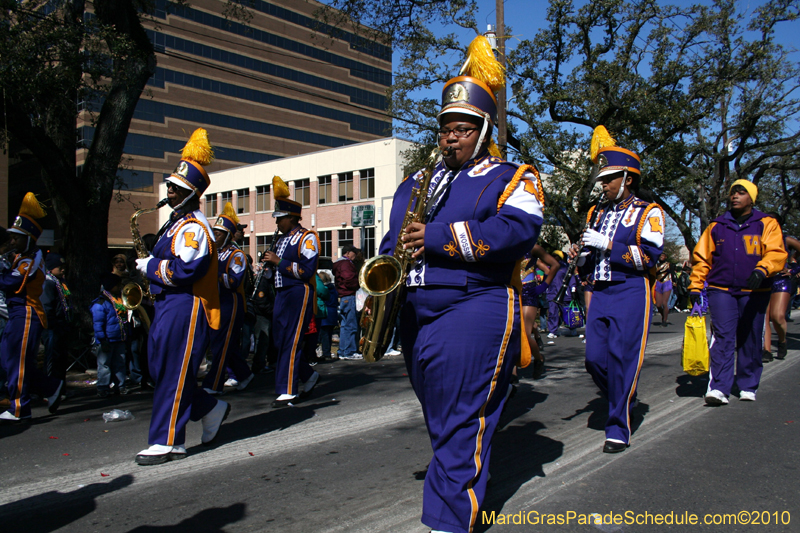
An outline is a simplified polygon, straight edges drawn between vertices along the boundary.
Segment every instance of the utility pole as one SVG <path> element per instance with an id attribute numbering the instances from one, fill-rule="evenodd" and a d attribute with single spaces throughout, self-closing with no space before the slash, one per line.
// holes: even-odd
<path id="1" fill-rule="evenodd" d="M 499 92 L 497 96 L 498 102 L 498 146 L 503 158 L 507 158 L 507 139 L 506 116 L 506 90 L 505 85 Z M 497 42 L 498 60 L 504 68 L 506 67 L 505 44 L 504 5 L 504 0 L 496 0 L 496 22 Z"/>

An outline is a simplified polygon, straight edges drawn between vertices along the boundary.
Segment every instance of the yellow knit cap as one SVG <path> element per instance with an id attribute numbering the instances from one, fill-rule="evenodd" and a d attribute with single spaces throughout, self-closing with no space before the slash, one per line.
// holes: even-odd
<path id="1" fill-rule="evenodd" d="M 755 203 L 758 195 L 758 187 L 753 183 L 745 179 L 739 179 L 732 183 L 729 194 L 735 186 L 740 185 L 745 188 L 754 203 Z"/>

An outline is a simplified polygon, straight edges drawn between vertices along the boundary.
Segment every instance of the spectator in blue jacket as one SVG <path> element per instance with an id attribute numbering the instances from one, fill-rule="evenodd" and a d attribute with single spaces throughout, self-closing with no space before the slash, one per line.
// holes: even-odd
<path id="1" fill-rule="evenodd" d="M 326 272 L 318 272 L 319 279 L 327 289 L 327 295 L 324 302 L 327 312 L 326 316 L 320 319 L 319 337 L 321 348 L 321 360 L 330 360 L 334 357 L 331 352 L 332 338 L 334 329 L 338 324 L 338 304 L 339 298 L 337 290 L 330 275 Z"/>
<path id="2" fill-rule="evenodd" d="M 97 393 L 99 397 L 104 398 L 108 396 L 112 386 L 116 387 L 114 392 L 118 394 L 127 394 L 129 390 L 125 387 L 126 375 L 126 340 L 130 334 L 130 328 L 127 318 L 127 311 L 121 300 L 121 279 L 117 274 L 110 273 L 103 275 L 101 293 L 92 303 L 91 309 L 95 339 L 100 346 L 97 355 Z"/>

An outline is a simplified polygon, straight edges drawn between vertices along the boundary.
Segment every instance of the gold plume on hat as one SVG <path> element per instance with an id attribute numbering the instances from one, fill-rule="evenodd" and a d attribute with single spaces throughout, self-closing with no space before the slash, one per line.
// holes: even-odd
<path id="1" fill-rule="evenodd" d="M 236 212 L 235 211 L 231 202 L 227 202 L 224 207 L 221 215 L 226 217 L 232 220 L 234 224 L 238 225 L 240 221 Z"/>
<path id="2" fill-rule="evenodd" d="M 496 93 L 505 86 L 505 67 L 499 62 L 495 56 L 489 41 L 485 36 L 479 34 L 470 44 L 467 51 L 467 58 L 459 73 L 478 79 L 487 84 L 494 93 Z"/>
<path id="3" fill-rule="evenodd" d="M 593 163 L 597 163 L 600 149 L 610 147 L 616 146 L 616 142 L 604 126 L 600 125 L 595 128 L 593 134 L 591 142 L 591 159 Z"/>
<path id="4" fill-rule="evenodd" d="M 277 175 L 273 177 L 272 183 L 272 187 L 273 197 L 276 199 L 285 199 L 290 197 L 291 195 L 288 185 L 283 181 L 281 177 Z"/>
<path id="5" fill-rule="evenodd" d="M 45 217 L 46 213 L 43 208 L 44 206 L 40 203 L 32 192 L 28 192 L 23 199 L 19 212 L 20 215 L 26 215 L 38 219 Z"/>
<path id="6" fill-rule="evenodd" d="M 194 131 L 186 145 L 181 151 L 183 158 L 194 161 L 204 166 L 210 164 L 214 159 L 214 155 L 213 150 L 208 139 L 207 129 L 199 128 Z"/>

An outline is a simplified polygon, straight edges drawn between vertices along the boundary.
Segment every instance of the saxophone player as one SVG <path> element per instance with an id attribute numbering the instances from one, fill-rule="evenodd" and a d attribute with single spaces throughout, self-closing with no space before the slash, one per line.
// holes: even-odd
<path id="1" fill-rule="evenodd" d="M 502 71 L 495 80 L 479 79 L 470 66 L 485 61 L 497 63 L 485 38 L 479 36 L 470 48 L 466 75 L 450 79 L 443 88 L 438 136 L 444 159 L 435 166 L 427 196 L 426 217 L 403 228 L 405 208 L 422 172 L 405 179 L 394 196 L 389 232 L 381 243 L 381 253 L 391 253 L 399 236 L 405 249 L 412 248 L 415 261 L 406 281 L 406 301 L 400 313 L 400 334 L 410 381 L 423 409 L 433 451 L 424 486 L 422 522 L 437 532 L 471 532 L 485 495 L 492 438 L 498 424 L 505 401 L 515 360 L 523 354 L 528 338 L 521 335 L 519 292 L 511 285 L 520 281 L 516 263 L 536 242 L 542 222 L 542 193 L 536 170 L 528 166 L 519 167 L 500 158 L 490 137 L 497 118 L 497 101 L 494 93 L 504 83 Z"/>
<path id="2" fill-rule="evenodd" d="M 203 421 L 202 443 L 207 444 L 214 440 L 222 423 L 230 411 L 230 405 L 214 398 L 196 384 L 196 375 L 209 343 L 210 332 L 220 327 L 220 305 L 217 275 L 218 271 L 217 255 L 211 226 L 199 208 L 199 198 L 211 182 L 203 166 L 209 164 L 213 157 L 205 129 L 197 129 L 182 152 L 182 158 L 177 168 L 167 180 L 169 205 L 174 210 L 160 231 L 150 257 L 136 259 L 136 267 L 150 282 L 150 291 L 155 297 L 155 313 L 149 335 L 148 356 L 150 373 L 156 383 L 149 435 L 150 447 L 138 453 L 134 461 L 141 465 L 155 465 L 186 457 L 185 426 L 189 420 Z"/>

